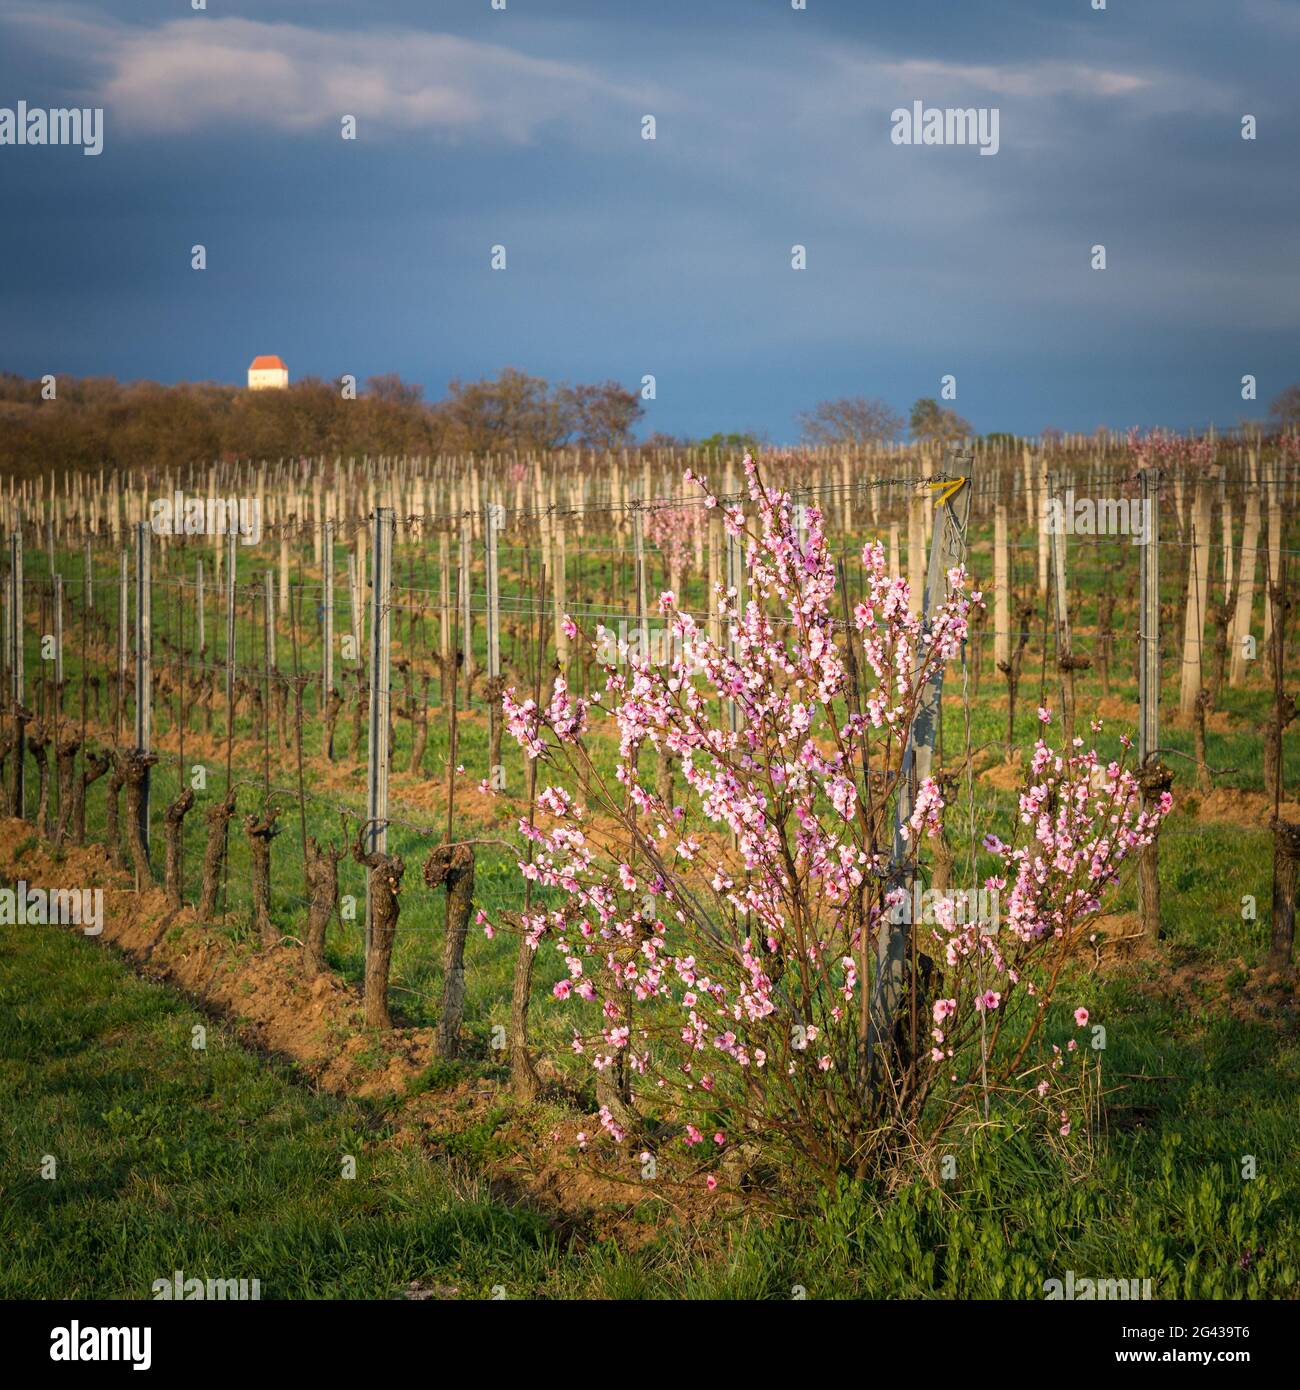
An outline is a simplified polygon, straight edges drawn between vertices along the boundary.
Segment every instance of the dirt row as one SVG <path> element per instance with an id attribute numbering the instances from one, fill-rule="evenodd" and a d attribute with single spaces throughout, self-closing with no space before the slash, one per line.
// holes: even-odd
<path id="1" fill-rule="evenodd" d="M 198 921 L 192 907 L 170 910 L 162 889 L 152 886 L 137 893 L 100 845 L 54 851 L 23 820 L 0 820 L 0 877 L 7 883 L 104 889 L 103 932 L 93 940 L 119 950 L 140 974 L 178 989 L 205 1012 L 229 1024 L 243 1045 L 290 1061 L 306 1082 L 328 1093 L 379 1100 L 390 1123 L 384 1143 L 421 1146 L 434 1156 L 455 1148 L 455 1138 L 500 1112 L 507 1098 L 503 1085 L 472 1073 L 448 1087 L 408 1093 L 435 1059 L 435 1028 L 366 1029 L 360 990 L 327 973 L 309 982 L 302 977 L 301 948 L 293 941 L 265 950 Z M 644 1223 L 630 1220 L 630 1209 L 648 1195 L 636 1174 L 634 1154 L 611 1155 L 599 1175 L 579 1154 L 578 1133 L 597 1133 L 599 1121 L 571 1106 L 560 1121 L 554 1105 L 530 1110 L 508 1109 L 483 1162 L 495 1192 L 504 1197 L 528 1201 L 571 1230 L 644 1239 L 651 1233 Z M 564 1101 L 553 1075 L 548 1099 Z M 549 1069 L 538 1065 L 545 1083 Z M 627 1182 L 617 1176 L 626 1167 Z"/>

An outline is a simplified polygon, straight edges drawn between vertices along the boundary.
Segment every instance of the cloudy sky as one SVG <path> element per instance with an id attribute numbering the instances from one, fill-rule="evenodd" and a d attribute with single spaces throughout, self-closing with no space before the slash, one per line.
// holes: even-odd
<path id="1" fill-rule="evenodd" d="M 489 374 L 508 364 L 558 380 L 658 379 L 644 428 L 694 434 L 743 427 L 793 439 L 798 411 L 829 395 L 878 394 L 901 410 L 955 375 L 958 410 L 982 431 L 1236 423 L 1300 376 L 1300 7 L 1296 0 L 1082 0 L 806 0 L 616 0 L 446 0 L 209 0 L 201 13 L 187 0 L 0 0 L 0 107 L 103 106 L 106 144 L 98 159 L 67 149 L 0 147 L 0 370 L 239 382 L 254 353 L 280 353 L 295 376 L 399 372 L 437 398 L 450 377 Z M 890 113 L 919 99 L 927 106 L 998 108 L 1000 151 L 892 144 Z M 1245 373 L 1259 378 L 1259 404 L 1239 398 Z M 1258 139 L 1241 140 L 1242 115 L 1257 117 Z M 191 246 L 206 246 L 207 270 L 191 270 Z M 506 246 L 507 270 L 489 268 L 493 245 Z M 807 247 L 807 270 L 790 268 L 794 244 Z M 342 116 L 356 117 L 357 140 L 341 139 Z M 1107 269 L 1089 267 L 1096 243 L 1106 245 Z M 641 139 L 644 115 L 655 116 L 657 139 Z"/>

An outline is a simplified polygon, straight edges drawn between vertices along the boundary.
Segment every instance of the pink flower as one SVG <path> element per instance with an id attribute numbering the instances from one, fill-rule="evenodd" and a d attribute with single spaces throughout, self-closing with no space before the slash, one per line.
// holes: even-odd
<path id="1" fill-rule="evenodd" d="M 803 1106 L 810 1138 L 834 1141 L 856 1074 L 840 1064 L 852 1052 L 866 958 L 891 929 L 888 856 L 870 833 L 866 805 L 881 809 L 869 769 L 887 766 L 885 742 L 903 737 L 922 686 L 968 642 L 971 610 L 981 603 L 961 566 L 950 570 L 947 595 L 924 625 L 910 610 L 908 584 L 889 573 L 882 544 L 865 545 L 846 606 L 839 563 L 820 510 L 765 482 L 758 463 L 745 459 L 742 497 L 709 498 L 740 548 L 745 582 L 713 589 L 721 623 L 704 627 L 678 606 L 701 590 L 706 508 L 653 503 L 644 509 L 645 535 L 665 560 L 665 654 L 629 661 L 611 643 L 593 674 L 602 684 L 579 699 L 560 673 L 545 704 L 504 694 L 505 727 L 529 758 L 581 766 L 587 730 L 611 744 L 612 771 L 538 796 L 539 820 L 520 823 L 519 873 L 541 891 L 520 925 L 527 948 L 558 950 L 571 977 L 554 992 L 600 1011 L 602 1031 L 569 1045 L 601 1074 L 618 1065 L 647 1099 L 658 1091 L 689 1148 L 746 1126 L 746 1084 L 760 1079 L 775 1116 Z M 997 871 L 979 886 L 998 895 L 997 934 L 949 903 L 912 925 L 919 945 L 942 959 L 947 998 L 932 1002 L 930 1073 L 940 1113 L 960 1080 L 946 1065 L 969 1040 L 956 1017 L 985 1019 L 1018 989 L 1034 1004 L 985 1034 L 1003 1057 L 1014 1056 L 1032 1020 L 1056 1003 L 1050 957 L 1087 940 L 1108 889 L 1158 832 L 1167 802 L 1142 810 L 1140 792 L 1122 754 L 1108 762 L 1082 746 L 1049 747 L 1040 725 L 1009 844 L 991 833 L 982 842 Z M 922 779 L 902 834 L 910 843 L 941 832 L 954 810 L 936 778 Z M 656 754 L 672 761 L 675 786 L 669 803 L 659 795 Z M 1060 1070 L 1070 1055 L 1063 1043 L 1039 1076 Z M 765 1124 L 762 1142 L 782 1143 L 780 1125 Z M 603 1115 L 601 1148 L 618 1135 Z"/>
<path id="2" fill-rule="evenodd" d="M 718 1185 L 716 1177 L 713 1175 L 709 1175 L 706 1179 L 706 1189 L 711 1192 L 715 1190 Z"/>
<path id="3" fill-rule="evenodd" d="M 1087 1025 L 1089 1018 L 1089 1011 L 1084 1007 L 1078 1007 L 1074 1013 L 1074 1018 L 1077 1026 L 1081 1028 Z"/>

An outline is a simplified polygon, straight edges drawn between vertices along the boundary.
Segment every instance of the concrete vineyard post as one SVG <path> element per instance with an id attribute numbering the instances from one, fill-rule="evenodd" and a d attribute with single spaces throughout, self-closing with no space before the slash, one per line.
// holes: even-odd
<path id="1" fill-rule="evenodd" d="M 894 886 L 911 897 L 916 866 L 908 863 L 909 825 L 916 789 L 930 775 L 941 706 L 943 671 L 942 664 L 930 674 L 918 700 L 903 755 L 896 796 L 891 874 Z M 876 949 L 876 968 L 868 1005 L 867 1066 L 873 1086 L 884 1085 L 888 1067 L 881 1054 L 889 1044 L 906 997 L 911 940 L 910 925 L 907 921 L 883 924 Z M 948 573 L 965 560 L 972 491 L 972 457 L 967 453 L 955 453 L 947 473 L 964 475 L 961 485 L 946 493 L 936 510 L 921 618 L 926 625 L 949 595 Z"/>

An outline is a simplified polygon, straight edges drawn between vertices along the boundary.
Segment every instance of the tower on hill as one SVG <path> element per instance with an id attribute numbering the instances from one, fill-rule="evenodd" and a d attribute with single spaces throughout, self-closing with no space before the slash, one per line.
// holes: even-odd
<path id="1" fill-rule="evenodd" d="M 287 367 L 280 357 L 275 355 L 259 355 L 254 358 L 248 370 L 248 390 L 269 389 L 286 389 L 289 382 Z"/>

